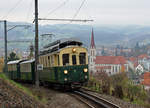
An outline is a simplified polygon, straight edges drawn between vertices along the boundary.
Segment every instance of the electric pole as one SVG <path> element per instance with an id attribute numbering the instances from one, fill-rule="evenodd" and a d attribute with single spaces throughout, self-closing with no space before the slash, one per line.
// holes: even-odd
<path id="1" fill-rule="evenodd" d="M 7 22 L 8 21 L 4 20 L 4 32 L 5 40 L 4 44 L 5 48 L 5 58 L 4 62 L 5 60 L 5 66 L 4 67 L 6 74 L 8 70 L 7 65 Z"/>
<path id="2" fill-rule="evenodd" d="M 8 69 L 7 64 L 7 41 L 8 43 L 7 38 L 7 32 L 12 30 L 13 29 L 17 27 L 25 27 L 23 26 L 27 27 L 31 27 L 30 26 L 24 25 L 14 25 L 12 28 L 8 29 L 7 28 L 7 21 L 5 20 L 0 20 L 0 22 L 4 22 L 4 46 L 5 50 L 4 48 L 5 52 L 5 56 L 4 59 L 5 57 L 4 61 L 5 65 L 4 66 L 4 70 L 7 74 Z"/>
<path id="3" fill-rule="evenodd" d="M 39 88 L 39 72 L 37 68 L 37 66 L 39 63 L 39 51 L 38 47 L 39 49 L 38 44 L 38 0 L 35 0 L 35 77 L 36 75 L 35 83 L 37 88 Z"/>

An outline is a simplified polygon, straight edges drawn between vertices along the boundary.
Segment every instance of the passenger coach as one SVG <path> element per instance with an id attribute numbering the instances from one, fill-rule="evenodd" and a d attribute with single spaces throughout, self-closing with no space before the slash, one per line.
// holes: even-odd
<path id="1" fill-rule="evenodd" d="M 61 39 L 47 45 L 40 51 L 39 59 L 39 63 L 43 66 L 43 70 L 39 71 L 40 72 L 39 76 L 40 82 L 50 84 L 56 85 L 60 85 L 66 87 L 80 87 L 84 84 L 86 84 L 89 78 L 88 65 L 88 53 L 86 48 L 84 46 L 83 48 L 82 42 L 76 39 Z M 22 60 L 19 61 L 14 63 L 9 61 L 8 66 L 11 67 L 11 65 L 15 65 L 15 68 L 10 68 L 9 69 L 9 73 L 13 74 L 12 73 L 17 75 L 17 78 L 21 79 L 19 80 L 35 81 L 34 61 L 35 60 L 31 60 L 21 61 Z"/>

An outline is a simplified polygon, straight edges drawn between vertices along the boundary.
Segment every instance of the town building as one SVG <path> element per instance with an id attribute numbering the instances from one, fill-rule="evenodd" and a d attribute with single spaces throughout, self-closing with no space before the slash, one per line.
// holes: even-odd
<path id="1" fill-rule="evenodd" d="M 129 67 L 136 72 L 144 73 L 145 72 L 150 71 L 150 57 L 146 54 L 142 54 L 137 57 L 130 57 L 129 60 L 130 63 L 128 64 L 130 64 Z"/>
<path id="2" fill-rule="evenodd" d="M 143 87 L 147 90 L 150 90 L 150 72 L 145 72 L 143 76 L 143 80 L 142 80 L 141 84 L 145 86 Z"/>
<path id="3" fill-rule="evenodd" d="M 89 69 L 91 74 L 94 74 L 100 72 L 105 72 L 109 75 L 112 75 L 117 73 L 124 72 L 128 71 L 128 64 L 126 58 L 122 56 L 107 56 L 97 55 L 96 52 L 96 48 L 94 38 L 94 32 L 92 28 L 91 42 L 89 52 Z M 103 51 L 100 52 L 103 52 L 104 51 L 104 46 L 102 49 Z"/>
<path id="4" fill-rule="evenodd" d="M 107 73 L 108 75 L 112 75 L 122 72 L 126 72 L 128 71 L 128 67 L 127 60 L 126 61 L 125 57 L 121 56 L 96 56 L 96 59 L 94 60 L 95 64 L 95 68 L 96 72 L 103 72 L 103 71 Z"/>
<path id="5" fill-rule="evenodd" d="M 89 53 L 90 53 L 89 62 L 89 69 L 91 74 L 95 73 L 96 72 L 95 68 L 95 64 L 94 60 L 96 59 L 96 48 L 94 38 L 94 32 L 92 28 L 91 41 L 91 43 Z"/>
<path id="6" fill-rule="evenodd" d="M 139 84 L 141 82 L 140 79 L 141 81 L 141 76 L 145 74 L 146 72 L 150 72 L 150 59 L 149 55 L 145 54 L 142 54 L 136 57 L 130 57 L 128 60 L 128 62 L 130 70 L 128 74 L 129 78 L 132 79 L 135 84 Z"/>

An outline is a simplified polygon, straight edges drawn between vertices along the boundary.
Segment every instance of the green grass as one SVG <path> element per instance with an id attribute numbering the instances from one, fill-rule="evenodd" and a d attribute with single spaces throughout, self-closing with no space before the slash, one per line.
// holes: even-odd
<path id="1" fill-rule="evenodd" d="M 0 74 L 0 79 L 2 79 L 6 81 L 10 84 L 14 86 L 22 91 L 28 95 L 32 97 L 36 100 L 40 101 L 45 102 L 45 99 L 42 99 L 42 100 L 37 97 L 39 96 L 33 95 L 32 91 L 18 83 L 14 82 L 14 81 L 9 79 L 5 74 L 1 73 Z"/>

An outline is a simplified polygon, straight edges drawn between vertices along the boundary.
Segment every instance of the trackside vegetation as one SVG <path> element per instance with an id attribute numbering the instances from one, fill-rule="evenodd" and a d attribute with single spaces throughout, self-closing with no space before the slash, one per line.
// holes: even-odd
<path id="1" fill-rule="evenodd" d="M 42 98 L 38 95 L 35 94 L 37 93 L 34 93 L 29 89 L 26 87 L 25 87 L 18 83 L 14 81 L 9 79 L 4 73 L 0 73 L 0 79 L 4 80 L 5 81 L 9 84 L 15 87 L 23 92 L 28 95 L 32 97 L 36 100 L 39 101 L 46 102 L 46 100 Z"/>
<path id="2" fill-rule="evenodd" d="M 141 85 L 137 85 L 133 84 L 131 80 L 127 77 L 126 73 L 122 73 L 111 76 L 106 76 L 108 75 L 102 72 L 101 74 L 96 74 L 98 75 L 91 76 L 87 86 L 88 89 L 93 90 L 99 93 L 113 96 L 117 98 L 121 99 L 125 101 L 130 102 L 133 104 L 136 104 L 141 105 L 147 108 L 150 108 L 150 98 L 149 94 L 150 92 L 145 90 L 143 86 Z"/>

